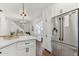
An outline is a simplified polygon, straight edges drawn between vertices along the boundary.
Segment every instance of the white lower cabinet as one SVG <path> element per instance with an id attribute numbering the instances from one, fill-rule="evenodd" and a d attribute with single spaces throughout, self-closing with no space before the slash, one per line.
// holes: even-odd
<path id="1" fill-rule="evenodd" d="M 8 50 L 5 48 L 1 49 L 0 50 L 0 56 L 7 56 L 8 54 Z"/>
<path id="2" fill-rule="evenodd" d="M 15 43 L 4 48 L 0 49 L 0 56 L 35 56 L 36 54 L 36 40 L 30 40 L 28 41 L 23 41 Z"/>
<path id="3" fill-rule="evenodd" d="M 4 48 L 0 49 L 0 56 L 15 56 L 16 54 L 16 44 L 13 44 Z"/>
<path id="4" fill-rule="evenodd" d="M 16 48 L 17 52 L 17 55 L 20 56 L 35 56 L 36 54 L 36 45 L 35 47 L 36 43 L 35 45 L 36 41 L 34 40 L 30 40 L 32 41 L 28 41 L 18 42 L 17 45 L 17 50 Z"/>

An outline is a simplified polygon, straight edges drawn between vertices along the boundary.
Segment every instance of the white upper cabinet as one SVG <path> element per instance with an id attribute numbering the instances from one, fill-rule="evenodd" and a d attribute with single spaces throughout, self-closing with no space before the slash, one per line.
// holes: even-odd
<path id="1" fill-rule="evenodd" d="M 8 20 L 7 20 L 5 15 L 4 14 L 0 12 L 0 36 L 4 36 L 9 35 L 8 30 Z"/>

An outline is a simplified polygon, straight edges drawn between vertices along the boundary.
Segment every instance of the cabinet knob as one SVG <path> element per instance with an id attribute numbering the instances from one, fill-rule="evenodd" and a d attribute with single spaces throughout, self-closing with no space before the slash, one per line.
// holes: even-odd
<path id="1" fill-rule="evenodd" d="M 3 53 L 1 52 L 0 52 L 1 55 Z"/>

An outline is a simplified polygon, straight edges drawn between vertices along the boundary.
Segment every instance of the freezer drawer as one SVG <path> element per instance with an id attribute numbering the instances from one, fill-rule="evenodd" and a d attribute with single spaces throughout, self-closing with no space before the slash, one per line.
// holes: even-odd
<path id="1" fill-rule="evenodd" d="M 78 54 L 78 47 L 76 46 L 69 45 L 58 41 L 52 40 L 52 54 L 56 56 L 77 56 Z"/>

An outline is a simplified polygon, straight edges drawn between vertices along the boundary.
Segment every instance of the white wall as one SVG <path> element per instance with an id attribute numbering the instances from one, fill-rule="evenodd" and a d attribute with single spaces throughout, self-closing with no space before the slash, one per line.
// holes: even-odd
<path id="1" fill-rule="evenodd" d="M 13 21 L 9 20 L 8 21 L 8 28 L 9 32 L 16 32 L 17 28 L 18 29 L 21 31 L 25 31 L 15 23 Z"/>

